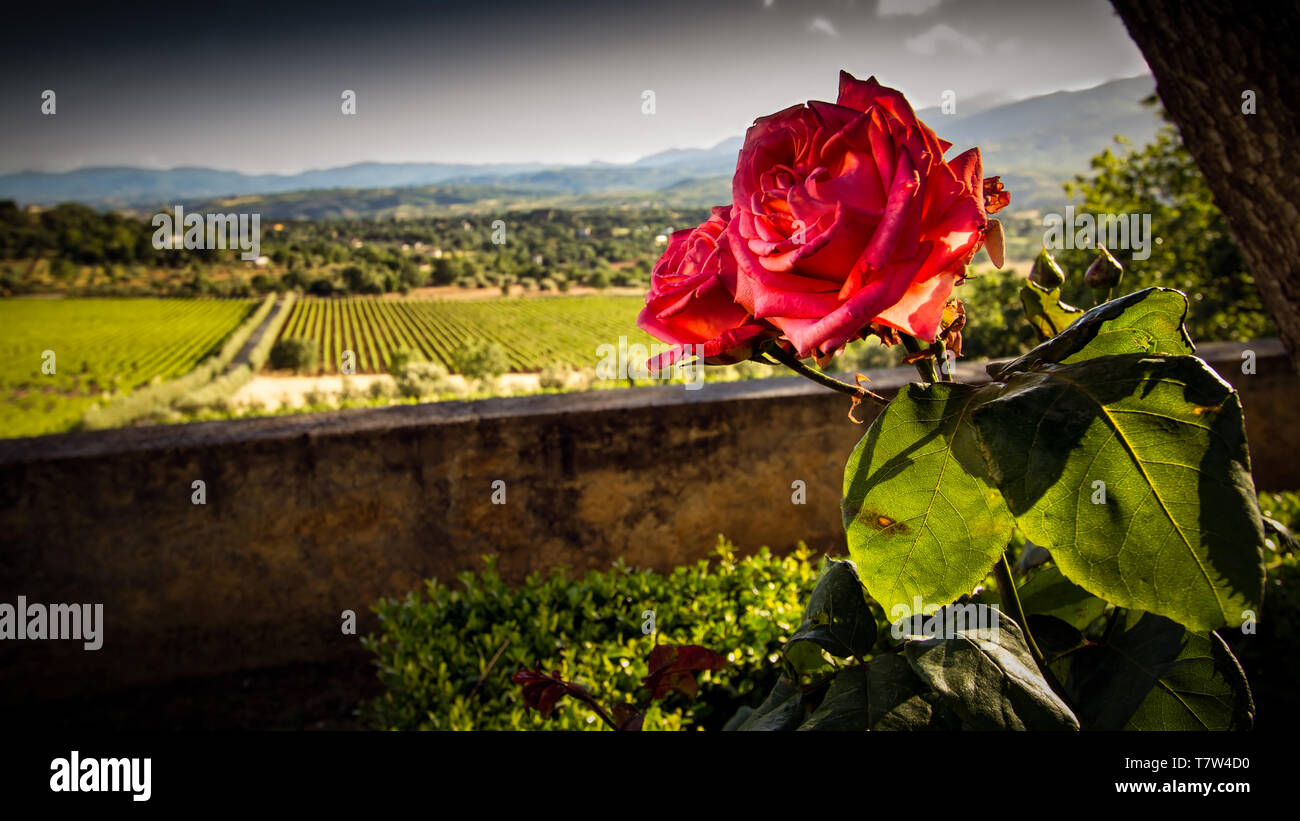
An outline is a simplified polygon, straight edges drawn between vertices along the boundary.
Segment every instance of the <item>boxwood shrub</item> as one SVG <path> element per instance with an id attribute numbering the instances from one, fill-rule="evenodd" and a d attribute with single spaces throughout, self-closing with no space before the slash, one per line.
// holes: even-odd
<path id="1" fill-rule="evenodd" d="M 653 610 L 659 644 L 700 644 L 729 657 L 728 669 L 700 674 L 700 694 L 692 701 L 676 694 L 650 708 L 644 729 L 719 729 L 742 706 L 758 707 L 779 676 L 778 656 L 786 637 L 796 629 L 821 567 L 802 544 L 791 556 L 775 557 L 766 547 L 753 556 L 738 559 L 731 544 L 721 538 L 712 558 L 665 574 L 629 568 L 621 560 L 606 572 L 593 571 L 575 580 L 559 569 L 546 578 L 534 573 L 519 587 L 505 585 L 491 557 L 481 572 L 461 574 L 457 588 L 429 580 L 424 591 L 381 601 L 376 607 L 382 623 L 381 634 L 362 639 L 373 653 L 386 693 L 361 707 L 362 718 L 375 728 L 401 730 L 603 729 L 592 710 L 570 698 L 561 703 L 549 721 L 526 709 L 510 676 L 519 669 L 540 663 L 546 671 L 558 670 L 588 687 L 608 710 L 617 701 L 635 701 L 640 680 L 647 674 L 646 659 L 657 637 L 643 634 L 644 611 Z"/>

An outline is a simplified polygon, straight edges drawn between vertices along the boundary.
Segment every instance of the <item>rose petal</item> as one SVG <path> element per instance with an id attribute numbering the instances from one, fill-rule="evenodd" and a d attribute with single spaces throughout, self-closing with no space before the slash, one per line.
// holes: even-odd
<path id="1" fill-rule="evenodd" d="M 863 287 L 869 272 L 884 268 L 893 252 L 903 218 L 916 195 L 920 180 L 913 166 L 910 154 L 902 153 L 899 158 L 885 212 L 862 255 L 850 272 L 840 292 L 840 299 L 847 299 L 851 293 Z"/>

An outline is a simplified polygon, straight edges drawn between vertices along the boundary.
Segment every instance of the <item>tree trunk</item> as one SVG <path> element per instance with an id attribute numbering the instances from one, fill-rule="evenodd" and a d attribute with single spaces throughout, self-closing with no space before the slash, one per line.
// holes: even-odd
<path id="1" fill-rule="evenodd" d="M 1203 174 L 1240 247 L 1293 364 L 1300 371 L 1300 97 L 1295 90 L 1295 72 L 1300 63 L 1300 5 L 1293 1 L 1253 3 L 1206 0 L 1111 0 L 1153 72 L 1161 100 L 1180 130 L 1183 141 Z M 1247 91 L 1254 92 L 1255 113 L 1244 113 Z"/>

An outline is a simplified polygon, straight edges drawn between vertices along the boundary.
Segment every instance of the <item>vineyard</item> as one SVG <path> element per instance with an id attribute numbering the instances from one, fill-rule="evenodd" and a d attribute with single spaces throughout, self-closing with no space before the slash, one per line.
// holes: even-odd
<path id="1" fill-rule="evenodd" d="M 67 430 L 105 392 L 126 391 L 157 379 L 167 380 L 186 373 L 221 344 L 257 306 L 257 300 L 60 299 L 56 300 L 0 300 L 0 355 L 9 366 L 0 376 L 0 436 L 36 435 Z"/>
<path id="2" fill-rule="evenodd" d="M 256 300 L 232 299 L 0 299 L 0 353 L 11 366 L 0 379 L 0 436 L 25 436 L 68 431 L 103 409 L 100 400 L 111 397 L 113 407 L 145 396 L 137 388 L 160 381 L 181 388 L 181 375 L 211 379 L 195 372 L 197 365 L 220 349 L 242 323 L 257 325 Z M 449 366 L 458 347 L 472 341 L 496 343 L 505 352 L 512 372 L 537 372 L 556 364 L 591 369 L 599 359 L 598 348 L 627 336 L 628 345 L 655 343 L 634 325 L 642 300 L 636 297 L 597 295 L 463 300 L 399 300 L 365 297 L 301 299 L 291 307 L 278 337 L 305 337 L 319 344 L 323 374 L 338 374 L 345 350 L 354 351 L 357 373 L 383 373 L 395 349 L 417 350 L 426 359 Z M 102 426 L 122 424 L 113 413 Z M 184 388 L 188 395 L 203 384 Z"/>
<path id="3" fill-rule="evenodd" d="M 337 298 L 305 298 L 296 305 L 281 333 L 281 338 L 300 337 L 315 340 L 320 346 L 323 373 L 338 373 L 344 350 L 355 352 L 357 373 L 384 372 L 393 349 L 402 348 L 419 351 L 427 360 L 450 365 L 452 351 L 471 339 L 497 343 L 506 352 L 512 372 L 537 372 L 548 366 L 567 364 L 578 368 L 594 367 L 598 359 L 597 348 L 603 344 L 617 345 L 622 335 L 630 344 L 655 342 L 634 325 L 643 301 L 637 297 L 601 296 L 558 296 L 472 300 L 393 300 L 363 297 Z"/>

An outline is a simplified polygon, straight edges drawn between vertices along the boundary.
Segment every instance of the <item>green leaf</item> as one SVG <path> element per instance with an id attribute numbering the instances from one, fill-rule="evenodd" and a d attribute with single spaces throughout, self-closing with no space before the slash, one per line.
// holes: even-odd
<path id="1" fill-rule="evenodd" d="M 1139 611 L 1126 611 L 1105 643 L 1090 646 L 1075 654 L 1066 688 L 1081 706 L 1081 718 L 1086 729 L 1117 730 L 1216 730 L 1249 729 L 1253 723 L 1254 707 L 1246 680 L 1235 658 L 1217 633 L 1191 632 L 1171 620 Z"/>
<path id="2" fill-rule="evenodd" d="M 1069 706 L 1055 694 L 1036 666 L 1018 625 L 1003 614 L 992 633 L 986 630 L 960 629 L 945 637 L 908 642 L 904 647 L 905 656 L 914 671 L 965 722 L 978 730 L 1078 730 L 1079 723 Z"/>
<path id="3" fill-rule="evenodd" d="M 911 384 L 905 387 L 872 424 L 851 455 L 846 467 L 842 512 L 850 553 L 871 596 L 884 608 L 891 623 L 912 614 L 919 598 L 923 607 L 945 604 L 972 590 L 983 579 L 1008 542 L 1014 529 L 1011 514 L 992 481 L 969 417 L 986 395 L 996 395 L 996 387 L 938 383 L 930 385 Z"/>
<path id="4" fill-rule="evenodd" d="M 1001 618 L 1000 609 L 995 605 L 990 605 L 964 595 L 958 602 L 941 608 L 932 608 L 929 613 L 914 614 L 891 625 L 891 635 L 902 641 L 928 639 L 970 630 L 983 630 L 995 635 Z"/>
<path id="5" fill-rule="evenodd" d="M 726 723 L 723 728 L 723 732 L 729 732 L 738 730 L 755 712 L 755 708 L 748 706 L 742 706 Z"/>
<path id="6" fill-rule="evenodd" d="M 1030 630 L 1043 657 L 1060 679 L 1068 670 L 1068 663 L 1073 652 L 1086 645 L 1086 637 L 1082 631 L 1070 624 L 1056 617 L 1042 614 L 1027 614 L 1026 619 Z"/>
<path id="7" fill-rule="evenodd" d="M 778 731 L 795 729 L 804 718 L 804 709 L 802 695 L 798 687 L 788 677 L 782 676 L 764 702 L 738 727 L 738 731 Z"/>
<path id="8" fill-rule="evenodd" d="M 833 673 L 837 667 L 820 646 L 810 641 L 787 642 L 782 655 L 791 673 L 791 677 L 797 679 L 803 684 L 810 684 L 814 681 L 822 679 L 828 674 Z"/>
<path id="9" fill-rule="evenodd" d="M 1027 319 L 1044 339 L 1049 339 L 1067 328 L 1072 322 L 1083 314 L 1082 310 L 1061 301 L 1059 288 L 1047 289 L 1031 281 L 1026 281 L 1019 292 Z"/>
<path id="10" fill-rule="evenodd" d="M 1011 373 L 1028 371 L 1048 362 L 1066 364 L 1107 355 L 1138 353 L 1189 355 L 1196 351 L 1183 325 L 1188 309 L 1187 297 L 1179 291 L 1165 288 L 1149 288 L 1099 305 L 1084 313 L 1057 335 L 1010 363 L 989 366 L 990 376 L 1000 379 Z"/>
<path id="11" fill-rule="evenodd" d="M 1041 615 L 1055 617 L 1081 632 L 1103 614 L 1107 603 L 1068 581 L 1056 567 L 1047 567 L 1036 572 L 1032 578 L 1018 588 L 1018 594 L 1022 607 L 1027 615 Z"/>
<path id="12" fill-rule="evenodd" d="M 883 731 L 909 731 L 931 729 L 959 729 L 960 721 L 912 670 L 911 666 L 901 654 L 888 654 L 873 657 L 867 665 L 870 725 L 871 729 Z"/>
<path id="13" fill-rule="evenodd" d="M 876 620 L 868 605 L 862 583 L 852 562 L 827 559 L 825 569 L 811 595 L 801 625 L 788 642 L 786 652 L 800 648 L 801 643 L 810 642 L 839 658 L 868 655 L 877 637 Z"/>
<path id="14" fill-rule="evenodd" d="M 1012 374 L 997 396 L 986 399 L 972 413 L 972 422 L 991 461 L 992 473 L 1026 538 L 1049 549 L 1063 574 L 1080 587 L 1116 605 L 1158 613 L 1200 631 L 1242 623 L 1244 610 L 1258 611 L 1264 585 L 1262 524 L 1253 487 L 1240 405 L 1236 392 L 1196 357 L 1132 354 L 1043 367 L 1036 372 Z"/>
<path id="15" fill-rule="evenodd" d="M 869 726 L 868 693 L 866 669 L 860 665 L 841 670 L 831 682 L 820 705 L 799 727 L 799 731 L 866 731 Z"/>
<path id="16" fill-rule="evenodd" d="M 1056 566 L 1041 568 L 1024 584 L 1018 588 L 1018 595 L 1028 621 L 1028 625 L 1043 656 L 1051 663 L 1059 657 L 1067 656 L 1052 668 L 1062 678 L 1068 670 L 1069 655 L 1086 643 L 1084 631 L 1104 614 L 1107 603 L 1068 581 Z"/>
<path id="17" fill-rule="evenodd" d="M 1300 552 L 1300 544 L 1290 529 L 1285 525 L 1270 516 L 1263 516 L 1262 520 L 1266 536 L 1273 539 L 1277 549 L 1282 553 L 1291 553 Z"/>

